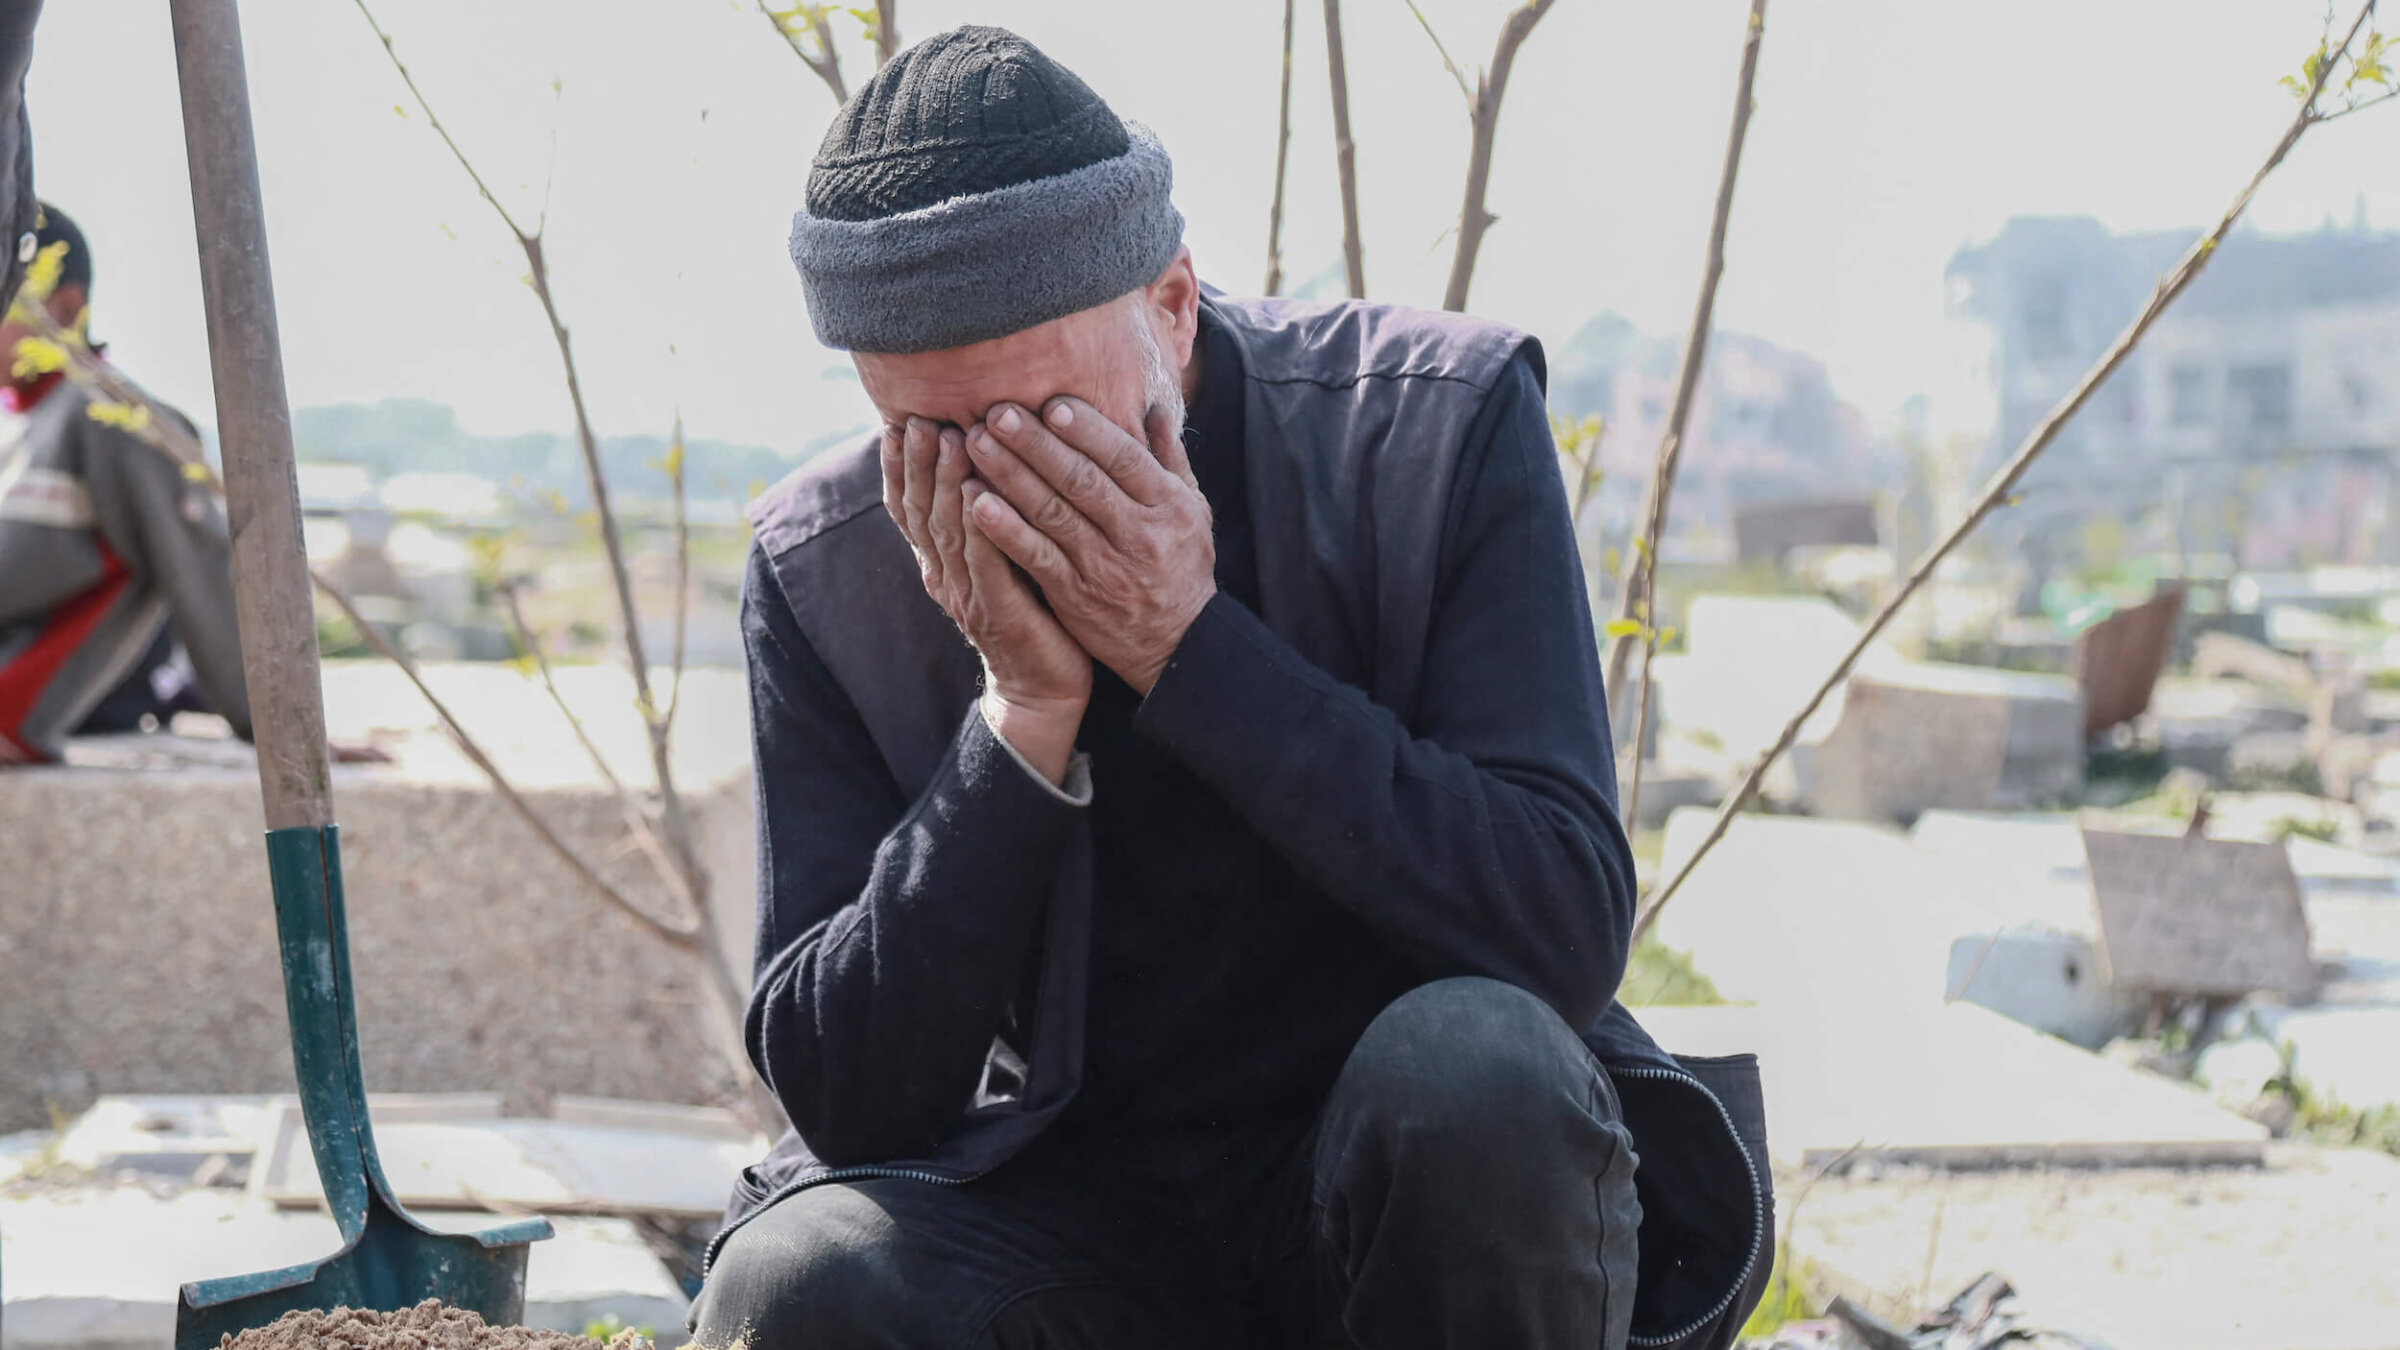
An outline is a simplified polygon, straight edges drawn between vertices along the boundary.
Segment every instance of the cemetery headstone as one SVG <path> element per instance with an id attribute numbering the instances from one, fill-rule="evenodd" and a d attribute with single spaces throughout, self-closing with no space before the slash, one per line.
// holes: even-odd
<path id="1" fill-rule="evenodd" d="M 2082 833 L 2100 928 L 2102 962 L 2109 982 L 2118 988 L 2177 994 L 2237 996 L 2263 990 L 2303 996 L 2313 984 L 2309 931 L 2296 879 L 2283 844 L 2084 829 Z"/>

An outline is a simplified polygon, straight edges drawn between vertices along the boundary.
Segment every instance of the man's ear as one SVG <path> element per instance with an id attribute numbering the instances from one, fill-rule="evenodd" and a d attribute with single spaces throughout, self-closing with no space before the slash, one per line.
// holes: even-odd
<path id="1" fill-rule="evenodd" d="M 1168 338 L 1168 353 L 1176 370 L 1181 371 L 1189 364 L 1197 334 L 1197 308 L 1201 293 L 1189 247 L 1179 247 L 1177 253 L 1157 279 L 1145 287 L 1145 297 L 1154 310 L 1153 317 Z"/>

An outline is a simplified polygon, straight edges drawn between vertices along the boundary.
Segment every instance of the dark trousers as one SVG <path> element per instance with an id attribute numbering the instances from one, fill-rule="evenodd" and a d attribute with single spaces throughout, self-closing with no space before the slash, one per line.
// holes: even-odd
<path id="1" fill-rule="evenodd" d="M 1312 1136 L 1258 1188 L 1237 1187 L 1250 1230 L 1229 1242 L 1222 1224 L 1193 1218 L 1193 1206 L 1132 1187 L 1092 1184 L 1064 1168 L 1011 1166 L 961 1188 L 899 1178 L 823 1184 L 781 1201 L 736 1232 L 720 1251 L 694 1314 L 700 1344 L 720 1350 L 746 1338 L 749 1350 L 962 1350 L 971 1347 L 1107 1348 L 1513 1347 L 1517 1350 L 1618 1350 L 1626 1344 L 1637 1267 L 1634 1156 L 1609 1077 L 1570 1028 L 1540 999 L 1497 981 L 1463 978 L 1430 983 L 1397 1000 L 1370 1025 L 1341 1071 Z"/>

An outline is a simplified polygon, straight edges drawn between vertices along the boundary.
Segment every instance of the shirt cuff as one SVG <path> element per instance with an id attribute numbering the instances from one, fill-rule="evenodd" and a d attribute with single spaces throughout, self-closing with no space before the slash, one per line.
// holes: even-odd
<path id="1" fill-rule="evenodd" d="M 1072 752 L 1067 766 L 1063 784 L 1054 783 L 1030 763 L 990 722 L 988 716 L 983 716 L 984 724 L 992 737 L 1023 772 L 1055 799 L 1067 805 L 1085 807 L 1092 802 L 1093 792 L 1089 768 L 1089 755 L 1079 750 Z M 980 702 L 977 713 L 982 716 Z"/>

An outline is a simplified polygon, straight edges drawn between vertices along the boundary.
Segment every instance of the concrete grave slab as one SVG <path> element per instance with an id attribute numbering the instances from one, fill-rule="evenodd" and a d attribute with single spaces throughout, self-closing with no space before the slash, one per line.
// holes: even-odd
<path id="1" fill-rule="evenodd" d="M 1779 1166 L 1818 1168 L 1846 1155 L 1948 1168 L 2253 1165 L 2263 1160 L 2268 1132 L 2188 1087 L 2115 1064 L 1974 1005 L 1961 1003 L 1907 1018 L 1791 1008 L 1681 1007 L 1643 1010 L 1638 1015 L 1660 1044 L 1682 1054 L 1757 1053 L 1764 1083 L 1770 1155 Z"/>
<path id="2" fill-rule="evenodd" d="M 1979 915 L 1953 898 L 1948 884 L 1898 830 L 1885 825 L 1781 816 L 1740 815 L 1661 916 L 1656 932 L 1668 946 L 1685 952 L 1727 999 L 1785 1008 L 1854 1007 L 1915 1012 L 1939 1007 L 1949 946 L 1960 933 L 1978 931 Z M 1669 816 L 1659 875 L 1673 875 L 1704 835 L 1715 813 L 1691 808 Z"/>
<path id="3" fill-rule="evenodd" d="M 498 1090 L 514 1113 L 539 1112 L 558 1092 L 722 1103 L 734 1081 L 701 1025 L 705 979 L 687 951 L 612 908 L 541 844 L 436 730 L 421 698 L 382 665 L 326 663 L 329 734 L 383 745 L 395 763 L 335 767 L 362 1055 L 368 1085 L 398 1091 Z M 210 752 L 239 761 L 29 768 L 0 775 L 0 819 L 9 823 L 0 889 L 0 1130 L 46 1126 L 51 1103 L 75 1111 L 103 1093 L 288 1092 L 293 1079 L 250 749 L 219 742 Z M 537 683 L 507 668 L 435 664 L 425 673 L 555 829 L 638 902 L 672 913 L 665 887 L 627 839 L 622 809 Z M 748 971 L 755 839 L 740 672 L 690 672 L 677 734 L 678 765 L 735 969 Z M 561 669 L 560 683 L 618 773 L 638 791 L 649 776 L 640 722 L 618 671 Z M 141 755 L 167 754 L 173 738 L 135 738 Z"/>
<path id="4" fill-rule="evenodd" d="M 2082 934 L 2093 932 L 2093 917 L 2077 816 L 2070 812 L 1982 812 L 1935 810 L 1920 814 L 1907 836 L 1954 899 L 1977 912 L 1979 929 L 1986 932 L 2027 927 Z"/>
<path id="5" fill-rule="evenodd" d="M 4 1350 L 167 1350 L 172 1345 L 178 1289 L 186 1281 L 267 1270 L 325 1256 L 338 1248 L 338 1232 L 322 1212 L 282 1210 L 234 1191 L 202 1188 L 161 1195 L 136 1186 L 95 1189 L 42 1189 L 0 1196 L 0 1269 L 5 1269 Z M 578 1332 L 593 1318 L 613 1311 L 629 1325 L 655 1327 L 662 1346 L 681 1343 L 687 1302 L 671 1276 L 625 1219 L 555 1218 L 558 1236 L 530 1247 L 526 1288 L 528 1324 Z M 462 1229 L 490 1224 L 489 1214 L 421 1215 L 435 1227 Z"/>
<path id="6" fill-rule="evenodd" d="M 613 1123 L 603 1120 L 376 1118 L 376 1141 L 386 1177 L 403 1206 L 710 1218 L 722 1212 L 741 1169 L 764 1154 L 768 1141 L 747 1131 L 718 1129 L 714 1119 L 669 1129 L 621 1111 Z M 321 1207 L 323 1194 L 297 1102 L 284 1105 L 251 1176 L 251 1193 L 279 1207 Z"/>
<path id="7" fill-rule="evenodd" d="M 2289 859 L 2282 845 L 2248 841 L 2123 832 L 2086 827 L 2083 835 L 2100 927 L 2101 948 L 2109 982 L 2117 988 L 2171 993 L 2240 995 L 2263 989 L 2299 995 L 2314 986 L 2307 922 Z"/>

